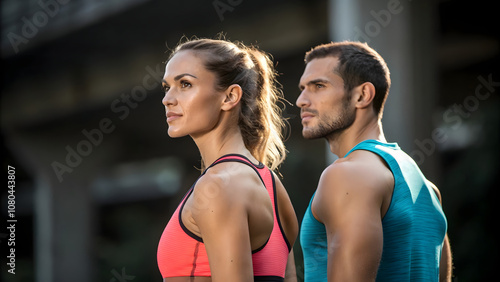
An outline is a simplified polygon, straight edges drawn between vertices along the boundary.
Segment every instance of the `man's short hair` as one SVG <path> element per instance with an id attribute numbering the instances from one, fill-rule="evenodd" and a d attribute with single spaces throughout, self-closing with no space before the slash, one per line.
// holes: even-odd
<path id="1" fill-rule="evenodd" d="M 339 63 L 336 69 L 332 71 L 339 74 L 343 80 L 347 96 L 353 88 L 362 84 L 362 83 L 369 82 L 373 84 L 375 88 L 375 96 L 373 102 L 374 109 L 380 118 L 382 117 L 383 109 L 389 90 L 391 82 L 389 69 L 383 58 L 373 49 L 365 43 L 348 41 L 341 42 L 333 42 L 316 46 L 306 53 L 305 60 L 306 64 L 315 59 L 330 57 L 338 58 Z"/>

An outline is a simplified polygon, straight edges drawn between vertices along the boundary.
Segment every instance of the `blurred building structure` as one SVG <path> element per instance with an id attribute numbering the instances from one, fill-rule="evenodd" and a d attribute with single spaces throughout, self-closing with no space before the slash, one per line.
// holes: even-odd
<path id="1" fill-rule="evenodd" d="M 196 148 L 190 138 L 170 139 L 167 135 L 160 83 L 168 53 L 183 36 L 213 37 L 222 30 L 231 39 L 256 44 L 274 56 L 286 98 L 293 104 L 299 94 L 297 85 L 303 70 L 303 54 L 316 44 L 347 39 L 367 42 L 385 58 L 391 71 L 392 84 L 383 120 L 387 140 L 396 142 L 414 158 L 427 176 L 441 187 L 458 274 L 467 281 L 474 273 L 498 260 L 498 244 L 489 233 L 488 220 L 494 220 L 492 199 L 499 194 L 494 188 L 498 181 L 499 161 L 492 156 L 498 155 L 499 89 L 500 36 L 488 1 L 341 0 L 249 1 L 238 0 L 188 1 L 135 0 L 119 1 L 45 0 L 37 1 L 3 0 L 2 5 L 1 49 L 2 59 L 1 128 L 4 141 L 4 167 L 11 165 L 17 168 L 16 211 L 19 220 L 16 277 L 3 272 L 4 281 L 148 281 L 161 279 L 156 266 L 156 244 L 167 221 L 181 197 L 200 173 L 195 169 L 200 159 Z M 281 170 L 300 221 L 322 170 L 332 159 L 322 140 L 303 141 L 298 108 L 287 104 L 284 114 L 292 126 L 286 145 L 290 153 Z M 298 241 L 295 247 L 300 282 L 302 269 Z M 6 213 L 7 192 L 2 190 L 2 214 Z M 463 22 L 469 14 L 481 14 L 480 20 Z"/>

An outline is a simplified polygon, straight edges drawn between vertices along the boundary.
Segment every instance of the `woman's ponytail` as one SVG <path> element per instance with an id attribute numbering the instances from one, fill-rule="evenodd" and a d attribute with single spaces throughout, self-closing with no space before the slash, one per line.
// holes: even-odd
<path id="1" fill-rule="evenodd" d="M 258 75 L 257 84 L 257 89 L 258 93 L 256 98 L 257 106 L 260 111 L 260 117 L 242 117 L 245 118 L 257 118 L 257 123 L 265 125 L 260 137 L 261 138 L 256 147 L 256 151 L 260 153 L 261 161 L 273 170 L 279 166 L 284 160 L 286 156 L 286 150 L 283 141 L 283 130 L 285 126 L 285 122 L 282 116 L 282 110 L 279 106 L 279 102 L 284 99 L 282 91 L 278 88 L 278 84 L 276 78 L 276 73 L 269 55 L 266 54 L 254 47 L 248 47 L 247 51 L 255 65 L 255 70 Z"/>

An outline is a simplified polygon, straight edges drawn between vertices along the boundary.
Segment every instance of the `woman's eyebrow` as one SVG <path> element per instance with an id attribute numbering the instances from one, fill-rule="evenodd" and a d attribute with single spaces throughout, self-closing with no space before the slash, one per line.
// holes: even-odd
<path id="1" fill-rule="evenodd" d="M 187 73 L 182 73 L 184 74 L 180 74 L 174 77 L 174 81 L 178 81 L 179 80 L 183 77 L 186 76 L 190 76 L 197 79 L 197 77 L 191 74 Z"/>
<path id="2" fill-rule="evenodd" d="M 184 74 L 180 74 L 174 77 L 174 81 L 177 81 L 181 79 L 182 77 L 187 76 L 188 76 L 198 79 L 197 77 L 188 73 L 182 73 Z M 167 79 L 162 79 L 162 84 L 167 85 L 168 85 L 167 81 L 165 80 Z"/>

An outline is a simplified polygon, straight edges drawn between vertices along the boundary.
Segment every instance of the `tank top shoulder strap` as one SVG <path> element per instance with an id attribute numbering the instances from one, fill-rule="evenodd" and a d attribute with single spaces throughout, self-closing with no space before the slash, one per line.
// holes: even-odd
<path id="1" fill-rule="evenodd" d="M 206 173 L 210 168 L 218 164 L 226 162 L 237 162 L 245 164 L 252 168 L 257 174 L 266 188 L 269 187 L 268 184 L 269 183 L 266 178 L 270 176 L 272 177 L 269 170 L 268 169 L 267 170 L 265 165 L 260 162 L 257 165 L 252 162 L 246 157 L 242 155 L 238 154 L 227 154 L 219 158 L 215 161 L 208 167 L 205 170 L 202 174 L 202 175 Z"/>
<path id="2" fill-rule="evenodd" d="M 394 154 L 396 151 L 400 151 L 400 146 L 396 143 L 387 143 L 378 141 L 378 140 L 369 139 L 363 141 L 359 143 L 350 150 L 344 157 L 346 157 L 351 153 L 356 150 L 363 150 L 371 152 L 377 155 L 383 159 L 390 169 L 394 175 L 396 182 L 399 181 L 401 176 L 402 176 L 401 169 L 396 158 Z"/>
<path id="3" fill-rule="evenodd" d="M 346 153 L 344 157 L 346 157 L 351 153 L 356 150 L 365 150 L 375 152 L 380 151 L 380 148 L 383 148 L 400 149 L 397 143 L 386 143 L 378 141 L 378 140 L 369 139 L 361 142 L 356 145 L 347 153 Z"/>
<path id="4" fill-rule="evenodd" d="M 249 165 L 258 169 L 262 169 L 265 167 L 264 164 L 260 163 L 256 164 L 252 163 L 247 157 L 239 154 L 228 154 L 222 156 L 212 163 L 207 169 L 217 164 L 225 162 L 240 162 Z"/>

